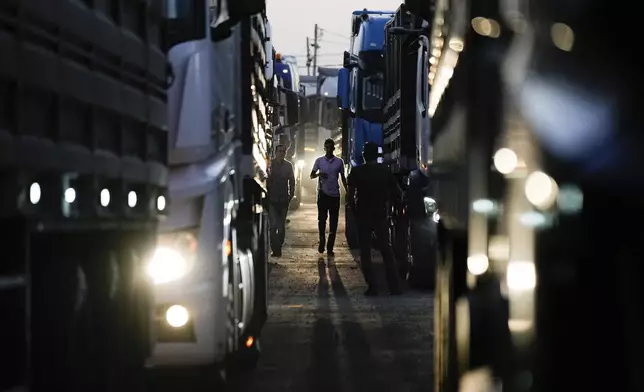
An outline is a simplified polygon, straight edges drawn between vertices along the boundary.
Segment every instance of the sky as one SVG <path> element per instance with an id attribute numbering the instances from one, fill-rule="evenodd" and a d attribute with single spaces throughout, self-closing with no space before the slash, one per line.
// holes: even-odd
<path id="1" fill-rule="evenodd" d="M 321 30 L 321 37 L 318 41 L 318 66 L 341 66 L 343 51 L 348 49 L 351 17 L 351 12 L 365 8 L 377 10 L 390 10 L 395 11 L 404 0 L 267 0 L 267 13 L 273 32 L 273 39 L 275 50 L 285 55 L 296 55 L 301 74 L 306 74 L 306 37 L 309 37 L 312 44 L 316 22 Z"/>

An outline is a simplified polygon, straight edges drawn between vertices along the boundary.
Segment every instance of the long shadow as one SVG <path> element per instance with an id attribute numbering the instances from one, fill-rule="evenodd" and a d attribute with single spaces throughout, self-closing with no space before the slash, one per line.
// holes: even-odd
<path id="1" fill-rule="evenodd" d="M 334 264 L 330 264 L 328 268 L 332 287 L 341 316 L 341 324 L 343 333 L 342 344 L 348 354 L 349 366 L 348 372 L 353 391 L 367 390 L 374 391 L 392 391 L 397 390 L 396 380 L 389 377 L 383 379 L 382 374 L 392 373 L 387 369 L 372 356 L 371 347 L 363 327 L 356 319 L 355 311 L 351 304 L 345 287 L 338 270 Z"/>
<path id="2" fill-rule="evenodd" d="M 424 369 L 433 369 L 433 338 L 432 334 L 433 328 L 433 323 L 428 323 L 425 330 L 421 326 L 402 323 L 398 321 L 401 317 L 401 312 L 405 311 L 404 305 L 401 300 L 406 302 L 407 298 L 418 296 L 418 292 L 408 291 L 401 297 L 390 298 L 384 301 L 376 299 L 370 301 L 383 322 L 382 326 L 387 345 L 394 350 L 394 361 L 402 376 L 405 383 L 411 387 L 410 392 L 429 392 L 433 390 L 433 380 L 431 370 L 428 374 Z M 384 287 L 384 265 L 380 263 L 374 263 L 374 273 L 380 287 Z M 417 350 L 425 344 L 429 344 L 430 348 L 427 352 L 420 356 L 416 354 Z M 406 309 L 409 313 L 419 310 L 407 305 Z M 391 309 L 394 306 L 403 306 L 402 310 Z M 412 316 L 403 313 L 402 317 Z M 432 309 L 424 309 L 429 313 Z"/>
<path id="3" fill-rule="evenodd" d="M 311 357 L 311 365 L 308 378 L 311 383 L 309 390 L 319 392 L 337 391 L 342 390 L 341 374 L 341 370 L 338 363 L 337 346 L 337 332 L 331 318 L 329 283 L 326 272 L 326 268 L 323 257 L 318 262 L 319 281 L 317 293 L 317 298 L 316 319 L 313 330 Z"/>

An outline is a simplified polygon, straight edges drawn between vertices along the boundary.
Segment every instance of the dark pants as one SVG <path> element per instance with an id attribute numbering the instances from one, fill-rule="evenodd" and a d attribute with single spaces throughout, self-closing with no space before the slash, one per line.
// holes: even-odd
<path id="1" fill-rule="evenodd" d="M 382 255 L 385 269 L 386 277 L 390 291 L 394 292 L 400 290 L 400 285 L 397 265 L 395 260 L 392 246 L 390 240 L 388 219 L 365 216 L 358 218 L 358 229 L 360 253 L 360 264 L 366 282 L 371 290 L 377 289 L 374 277 L 371 253 L 372 245 L 372 233 L 375 235 L 378 246 Z"/>
<path id="2" fill-rule="evenodd" d="M 329 232 L 328 241 L 326 241 L 327 251 L 332 252 L 334 247 L 338 223 L 340 203 L 340 197 L 335 197 L 327 195 L 321 192 L 318 192 L 317 202 L 318 210 L 318 223 L 320 243 L 320 249 L 324 249 L 325 245 L 325 237 L 327 214 L 329 218 Z"/>
<path id="3" fill-rule="evenodd" d="M 271 202 L 269 209 L 270 242 L 272 251 L 276 253 L 280 253 L 285 239 L 285 230 L 287 213 L 289 204 L 288 202 L 278 203 Z"/>

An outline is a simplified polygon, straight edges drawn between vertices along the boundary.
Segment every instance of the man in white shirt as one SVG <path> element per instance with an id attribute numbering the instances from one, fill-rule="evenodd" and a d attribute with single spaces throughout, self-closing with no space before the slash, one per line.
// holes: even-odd
<path id="1" fill-rule="evenodd" d="M 310 177 L 312 179 L 319 178 L 317 199 L 318 213 L 319 243 L 318 249 L 319 253 L 324 253 L 326 244 L 327 255 L 331 256 L 335 255 L 333 251 L 337 230 L 340 204 L 340 195 L 339 176 L 346 191 L 347 183 L 344 171 L 344 163 L 342 159 L 334 155 L 335 145 L 333 139 L 327 139 L 324 143 L 325 155 L 316 159 L 313 166 Z M 329 233 L 328 240 L 325 242 L 325 236 L 327 215 L 329 219 Z"/>

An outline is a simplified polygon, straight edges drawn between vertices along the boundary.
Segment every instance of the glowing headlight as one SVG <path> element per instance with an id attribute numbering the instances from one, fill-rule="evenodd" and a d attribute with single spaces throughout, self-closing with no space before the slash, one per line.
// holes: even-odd
<path id="1" fill-rule="evenodd" d="M 429 197 L 424 197 L 423 201 L 424 203 L 425 213 L 426 211 L 427 216 L 433 216 L 433 215 L 437 210 L 437 204 L 435 200 Z"/>
<path id="2" fill-rule="evenodd" d="M 180 279 L 186 274 L 188 269 L 187 260 L 178 252 L 172 249 L 165 247 L 159 247 L 156 250 L 150 261 L 147 271 L 155 284 L 161 284 L 166 283 Z"/>
<path id="3" fill-rule="evenodd" d="M 438 223 L 440 220 L 440 215 L 437 210 L 436 212 L 434 212 L 432 216 L 432 220 L 436 223 Z"/>

